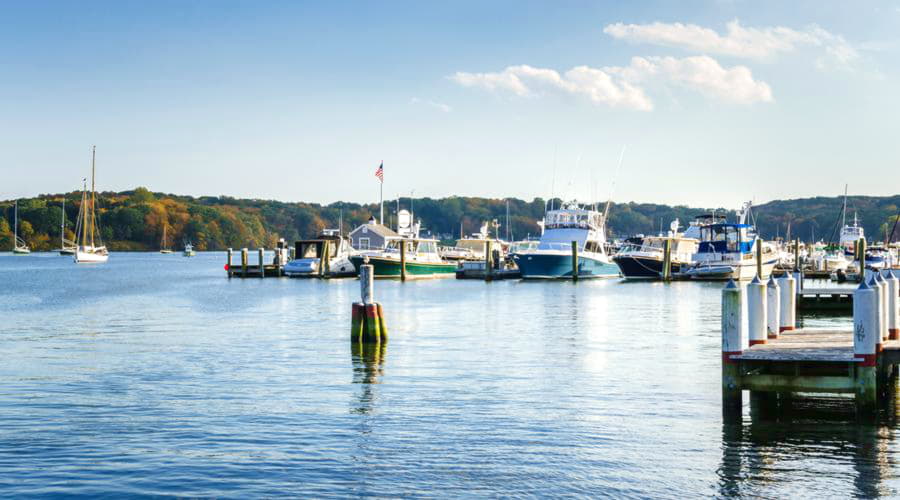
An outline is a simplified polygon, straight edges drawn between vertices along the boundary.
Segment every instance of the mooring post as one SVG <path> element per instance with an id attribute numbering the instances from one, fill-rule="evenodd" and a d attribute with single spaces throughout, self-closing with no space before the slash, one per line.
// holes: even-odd
<path id="1" fill-rule="evenodd" d="M 282 275 L 282 264 L 284 248 L 283 247 L 283 242 L 279 242 L 276 248 L 273 261 L 275 266 L 276 276 L 280 278 Z"/>
<path id="2" fill-rule="evenodd" d="M 877 343 L 879 335 L 877 323 L 878 310 L 876 302 L 878 294 L 864 280 L 854 292 L 853 301 L 853 317 L 854 329 L 853 344 L 855 357 L 861 360 L 855 366 L 855 388 L 857 408 L 864 411 L 871 412 L 877 407 Z"/>
<path id="3" fill-rule="evenodd" d="M 859 266 L 859 278 L 860 282 L 865 281 L 865 265 L 866 241 L 864 237 L 858 240 L 857 248 L 859 249 L 859 254 L 858 258 Z"/>
<path id="4" fill-rule="evenodd" d="M 758 237 L 756 240 L 756 259 L 757 275 L 761 281 L 763 278 L 762 251 L 762 239 Z"/>
<path id="5" fill-rule="evenodd" d="M 880 301 L 881 321 L 881 332 L 882 340 L 887 340 L 889 337 L 889 324 L 888 326 L 889 309 L 888 283 L 880 272 L 876 271 L 875 274 L 875 278 L 880 290 Z"/>
<path id="6" fill-rule="evenodd" d="M 662 279 L 665 281 L 670 281 L 671 277 L 671 254 L 672 240 L 668 238 L 664 240 L 663 258 L 664 256 Z"/>
<path id="7" fill-rule="evenodd" d="M 794 247 L 794 271 L 800 271 L 801 268 L 800 264 L 799 247 L 799 238 L 796 237 Z"/>
<path id="8" fill-rule="evenodd" d="M 360 280 L 361 302 L 352 304 L 351 337 L 351 342 L 370 343 L 387 343 L 387 329 L 382 306 L 374 301 L 374 267 L 369 264 L 365 264 L 360 267 Z"/>
<path id="9" fill-rule="evenodd" d="M 400 240 L 400 277 L 401 281 L 406 281 L 406 241 Z"/>
<path id="10" fill-rule="evenodd" d="M 227 252 L 227 263 L 226 267 L 227 275 L 229 279 L 232 278 L 232 259 L 233 249 L 228 247 Z"/>
<path id="11" fill-rule="evenodd" d="M 248 266 L 248 248 L 241 248 L 241 274 L 242 278 L 246 278 L 247 274 Z"/>
<path id="12" fill-rule="evenodd" d="M 325 278 L 327 271 L 327 262 L 329 259 L 329 248 L 328 241 L 322 241 L 321 253 L 319 256 L 319 261 L 317 269 L 317 273 L 319 278 Z"/>
<path id="13" fill-rule="evenodd" d="M 727 415 L 740 414 L 742 403 L 742 392 L 740 382 L 740 362 L 732 357 L 742 354 L 744 346 L 745 327 L 746 315 L 744 308 L 743 292 L 741 288 L 734 280 L 730 280 L 722 291 L 722 311 L 721 320 L 722 342 L 722 386 L 723 414 Z"/>
<path id="14" fill-rule="evenodd" d="M 780 310 L 780 302 L 781 302 L 779 285 L 771 274 L 766 287 L 766 310 L 767 339 L 777 339 L 779 332 Z"/>
<path id="15" fill-rule="evenodd" d="M 263 278 L 264 278 L 264 248 L 258 248 L 258 265 L 260 276 L 258 277 Z"/>
<path id="16" fill-rule="evenodd" d="M 887 270 L 886 275 L 886 281 L 888 285 L 888 334 L 890 340 L 896 340 L 900 339 L 900 308 L 900 282 L 897 278 L 893 270 Z"/>
<path id="17" fill-rule="evenodd" d="M 330 243 L 326 241 L 324 248 L 324 277 L 326 278 L 330 277 L 331 272 L 330 267 L 330 261 L 332 257 L 331 252 L 331 247 Z"/>
<path id="18" fill-rule="evenodd" d="M 796 280 L 788 273 L 779 279 L 780 309 L 779 333 L 782 332 L 794 330 L 796 325 L 796 301 L 797 299 L 795 290 L 796 286 Z"/>
<path id="19" fill-rule="evenodd" d="M 572 263 L 572 277 L 573 281 L 578 281 L 578 250 L 577 241 L 571 241 Z"/>
<path id="20" fill-rule="evenodd" d="M 752 281 L 748 284 L 746 289 L 748 308 L 749 346 L 766 343 L 767 335 L 767 327 L 766 284 L 761 281 L 759 276 L 755 276 Z"/>
<path id="21" fill-rule="evenodd" d="M 484 246 L 485 256 L 484 261 L 485 269 L 485 273 L 484 277 L 485 281 L 492 281 L 492 244 L 490 240 L 486 240 Z"/>

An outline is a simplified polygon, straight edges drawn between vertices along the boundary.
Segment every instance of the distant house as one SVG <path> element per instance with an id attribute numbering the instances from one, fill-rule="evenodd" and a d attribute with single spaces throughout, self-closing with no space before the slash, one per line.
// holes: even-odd
<path id="1" fill-rule="evenodd" d="M 352 247 L 357 250 L 381 249 L 385 247 L 388 241 L 402 238 L 400 235 L 386 226 L 377 223 L 373 216 L 366 224 L 361 225 L 349 233 L 351 241 Z"/>

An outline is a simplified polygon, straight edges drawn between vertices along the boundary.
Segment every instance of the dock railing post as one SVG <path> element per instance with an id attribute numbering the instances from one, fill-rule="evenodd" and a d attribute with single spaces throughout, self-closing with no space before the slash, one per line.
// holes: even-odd
<path id="1" fill-rule="evenodd" d="M 766 343 L 767 335 L 767 325 L 766 284 L 762 282 L 759 276 L 755 276 L 751 282 L 747 284 L 746 288 L 748 308 L 749 346 Z"/>
<path id="2" fill-rule="evenodd" d="M 265 271 L 264 262 L 264 248 L 259 248 L 258 251 L 258 259 L 260 278 L 264 278 Z"/>
<path id="3" fill-rule="evenodd" d="M 767 334 L 767 339 L 777 339 L 779 332 L 780 310 L 780 302 L 781 302 L 779 285 L 772 275 L 766 286 L 766 304 L 767 312 L 766 316 Z"/>
<path id="4" fill-rule="evenodd" d="M 406 281 L 406 241 L 400 239 L 400 277 L 401 281 Z"/>
<path id="5" fill-rule="evenodd" d="M 785 274 L 779 281 L 780 305 L 780 310 L 779 333 L 794 330 L 796 325 L 796 280 L 789 274 Z"/>
<path id="6" fill-rule="evenodd" d="M 672 240 L 668 238 L 664 240 L 663 258 L 664 256 L 662 279 L 665 281 L 670 281 L 671 277 L 671 260 Z"/>
<path id="7" fill-rule="evenodd" d="M 900 339 L 900 308 L 900 283 L 893 270 L 886 270 L 886 281 L 888 285 L 888 332 L 890 340 L 896 340 Z"/>
<path id="8" fill-rule="evenodd" d="M 742 394 L 740 376 L 740 362 L 733 357 L 742 354 L 744 330 L 746 322 L 742 289 L 734 280 L 730 280 L 722 291 L 722 309 L 721 320 L 722 342 L 722 393 L 723 415 L 741 414 Z"/>
<path id="9" fill-rule="evenodd" d="M 248 248 L 241 248 L 241 277 L 246 279 L 248 267 Z"/>
<path id="10" fill-rule="evenodd" d="M 578 281 L 578 250 L 577 241 L 571 241 L 572 263 L 572 277 L 573 281 Z"/>
<path id="11" fill-rule="evenodd" d="M 877 343 L 879 335 L 877 323 L 878 310 L 877 303 L 877 293 L 864 280 L 854 292 L 853 305 L 853 319 L 854 329 L 853 340 L 854 356 L 860 360 L 855 367 L 855 387 L 857 409 L 870 412 L 877 408 Z"/>
<path id="12" fill-rule="evenodd" d="M 227 265 L 226 269 L 227 271 L 227 275 L 229 279 L 232 278 L 232 259 L 233 249 L 228 247 L 227 252 Z"/>
<path id="13" fill-rule="evenodd" d="M 757 236 L 756 243 L 756 259 L 757 275 L 761 281 L 763 278 L 762 251 L 762 239 Z"/>

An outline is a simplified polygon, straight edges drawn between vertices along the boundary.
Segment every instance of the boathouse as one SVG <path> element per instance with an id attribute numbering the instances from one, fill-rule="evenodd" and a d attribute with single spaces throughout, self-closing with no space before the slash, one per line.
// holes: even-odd
<path id="1" fill-rule="evenodd" d="M 402 238 L 399 234 L 386 226 L 378 223 L 373 216 L 366 224 L 361 225 L 349 233 L 353 248 L 358 250 L 381 249 L 385 247 L 388 241 Z"/>

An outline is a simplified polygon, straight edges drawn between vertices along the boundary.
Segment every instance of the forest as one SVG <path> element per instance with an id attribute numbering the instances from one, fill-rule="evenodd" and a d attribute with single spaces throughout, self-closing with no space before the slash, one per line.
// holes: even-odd
<path id="1" fill-rule="evenodd" d="M 96 200 L 100 232 L 103 241 L 112 251 L 144 251 L 160 249 L 164 228 L 170 247 L 179 248 L 189 241 L 199 250 L 217 250 L 246 247 L 272 247 L 281 237 L 291 242 L 297 239 L 314 237 L 321 229 L 342 227 L 345 233 L 378 213 L 378 205 L 341 202 L 327 204 L 207 196 L 197 197 L 152 192 L 143 186 L 130 191 L 98 193 Z M 556 199 L 549 203 L 539 197 L 529 201 L 512 198 L 453 197 L 400 199 L 400 209 L 412 210 L 416 219 L 422 221 L 423 230 L 445 240 L 476 232 L 483 222 L 496 220 L 500 224 L 499 237 L 516 240 L 540 235 L 538 222 L 550 205 L 558 207 L 562 201 Z M 807 240 L 836 241 L 841 221 L 843 199 L 839 197 L 816 197 L 803 199 L 773 201 L 754 207 L 752 216 L 763 238 L 784 237 L 790 227 L 791 236 Z M 34 251 L 58 250 L 64 221 L 65 238 L 72 240 L 82 197 L 80 191 L 62 194 L 48 194 L 18 200 L 18 233 Z M 735 210 L 629 202 L 610 204 L 609 237 L 656 233 L 667 228 L 676 217 L 684 226 L 697 215 L 714 211 L 734 220 Z M 892 241 L 900 239 L 897 220 L 900 195 L 885 197 L 853 196 L 848 199 L 847 222 L 857 216 L 869 239 L 881 240 L 893 233 Z M 0 201 L 0 252 L 11 248 L 13 236 L 13 200 Z M 385 200 L 385 222 L 393 226 L 396 219 L 397 200 Z"/>

